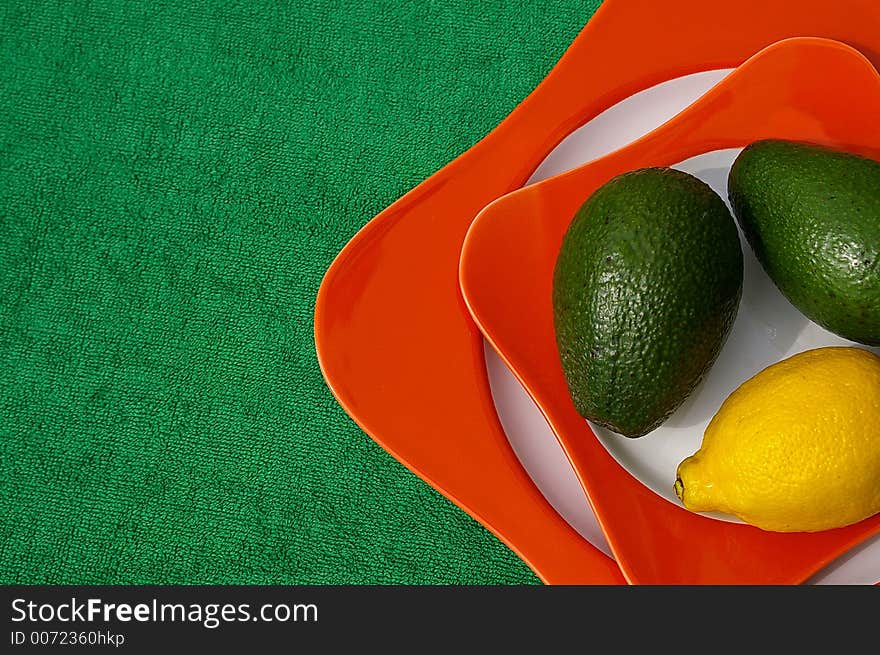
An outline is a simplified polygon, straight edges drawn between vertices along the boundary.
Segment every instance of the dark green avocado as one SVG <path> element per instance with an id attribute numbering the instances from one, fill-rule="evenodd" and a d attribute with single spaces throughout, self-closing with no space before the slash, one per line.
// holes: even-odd
<path id="1" fill-rule="evenodd" d="M 756 256 L 771 279 L 792 304 L 814 322 L 844 338 L 869 345 L 880 345 L 880 162 L 852 154 L 810 144 L 776 140 L 755 142 L 743 150 L 734 163 L 729 175 L 729 197 L 737 219 Z"/>
<path id="2" fill-rule="evenodd" d="M 743 261 L 737 227 L 723 200 L 698 178 L 669 168 L 650 168 L 619 175 L 594 192 L 577 212 L 565 235 L 554 270 L 553 301 L 555 331 L 562 366 L 574 404 L 583 417 L 628 437 L 640 437 L 657 428 L 690 394 L 717 358 L 735 319 L 742 291 Z"/>

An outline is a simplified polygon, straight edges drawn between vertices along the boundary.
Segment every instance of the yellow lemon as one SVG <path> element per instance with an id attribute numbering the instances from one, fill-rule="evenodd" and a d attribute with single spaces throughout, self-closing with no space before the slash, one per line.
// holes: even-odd
<path id="1" fill-rule="evenodd" d="M 803 352 L 772 365 L 745 382 L 727 398 L 706 429 L 700 450 L 680 463 L 674 490 L 687 509 L 694 511 L 719 511 L 737 516 L 748 523 L 769 531 L 818 531 L 852 524 L 880 512 L 880 357 L 860 348 L 828 347 Z"/>

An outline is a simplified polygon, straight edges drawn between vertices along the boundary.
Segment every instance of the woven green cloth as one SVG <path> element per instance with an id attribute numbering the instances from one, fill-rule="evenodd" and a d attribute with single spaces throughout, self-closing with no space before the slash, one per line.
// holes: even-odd
<path id="1" fill-rule="evenodd" d="M 396 462 L 359 430 L 332 398 L 319 372 L 313 341 L 313 302 L 324 271 L 347 240 L 371 217 L 481 138 L 540 82 L 600 3 L 588 0 L 552 3 L 299 0 L 206 1 L 183 8 L 177 0 L 0 2 L 0 583 L 373 584 L 517 584 L 538 582 L 530 570 L 493 536 Z"/>

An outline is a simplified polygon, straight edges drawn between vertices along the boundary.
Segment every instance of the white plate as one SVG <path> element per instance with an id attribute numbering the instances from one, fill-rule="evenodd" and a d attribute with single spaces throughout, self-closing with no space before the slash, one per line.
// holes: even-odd
<path id="1" fill-rule="evenodd" d="M 760 266 L 743 238 L 744 272 L 743 298 L 729 339 L 711 371 L 683 406 L 655 431 L 639 439 L 626 439 L 603 428 L 591 426 L 610 454 L 637 479 L 671 503 L 680 504 L 672 490 L 677 464 L 699 448 L 705 427 L 723 400 L 741 383 L 772 363 L 796 353 L 820 346 L 853 344 L 830 333 L 808 320 L 781 295 Z M 550 503 L 578 532 L 607 554 L 611 553 L 572 468 L 538 408 L 498 356 L 486 345 L 486 360 L 493 397 L 503 427 L 519 459 Z M 636 94 L 613 107 L 570 135 L 549 155 L 530 178 L 528 185 L 580 165 L 629 143 L 674 116 L 728 74 L 730 70 L 704 72 L 673 80 Z M 873 584 L 880 580 L 880 534 L 835 561 L 811 579 L 813 584 Z M 727 172 L 740 149 L 715 151 L 680 163 L 674 167 L 702 179 L 727 201 Z M 711 515 L 718 520 L 738 520 L 722 514 Z"/>

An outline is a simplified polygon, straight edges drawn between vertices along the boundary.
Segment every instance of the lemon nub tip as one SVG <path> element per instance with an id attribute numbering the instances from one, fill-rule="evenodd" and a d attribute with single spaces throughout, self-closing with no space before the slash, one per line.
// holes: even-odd
<path id="1" fill-rule="evenodd" d="M 676 495 L 679 499 L 683 501 L 683 494 L 684 486 L 682 481 L 680 477 L 676 478 L 673 488 Z"/>

